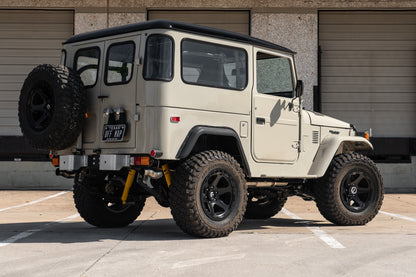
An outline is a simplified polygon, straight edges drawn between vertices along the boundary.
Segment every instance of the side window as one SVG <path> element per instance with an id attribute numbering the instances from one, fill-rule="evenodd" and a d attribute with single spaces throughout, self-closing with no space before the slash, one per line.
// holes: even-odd
<path id="1" fill-rule="evenodd" d="M 147 38 L 145 54 L 145 59 L 143 72 L 143 76 L 145 80 L 152 80 L 171 81 L 173 77 L 173 55 L 174 45 L 173 40 L 171 37 L 164 35 L 151 35 Z"/>
<path id="2" fill-rule="evenodd" d="M 283 57 L 275 56 L 259 52 L 256 57 L 257 75 L 257 91 L 260 93 L 273 95 L 287 97 L 293 97 L 293 90 L 294 92 L 293 84 L 292 69 L 290 59 Z"/>
<path id="3" fill-rule="evenodd" d="M 107 56 L 105 74 L 105 83 L 108 85 L 112 85 L 123 84 L 127 83 L 131 80 L 132 76 L 133 67 L 134 59 L 135 45 L 132 41 L 128 41 L 130 42 L 117 43 L 110 46 L 107 51 Z"/>
<path id="4" fill-rule="evenodd" d="M 247 55 L 245 50 L 221 45 L 186 39 L 182 41 L 181 57 L 182 61 L 182 78 L 185 83 L 214 87 L 242 90 L 247 86 Z"/>
<path id="5" fill-rule="evenodd" d="M 98 47 L 94 47 L 92 48 L 87 48 L 81 49 L 76 52 L 74 64 L 75 65 L 75 69 L 80 76 L 83 82 L 85 87 L 92 87 L 96 84 L 97 80 L 99 64 L 100 55 L 100 51 Z"/>

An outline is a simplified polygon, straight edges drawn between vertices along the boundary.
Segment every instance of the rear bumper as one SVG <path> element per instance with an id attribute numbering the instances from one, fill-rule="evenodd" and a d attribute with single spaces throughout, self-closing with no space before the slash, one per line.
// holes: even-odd
<path id="1" fill-rule="evenodd" d="M 76 171 L 84 167 L 93 167 L 105 171 L 119 171 L 124 167 L 128 167 L 132 165 L 132 158 L 130 155 L 110 154 L 105 154 L 101 155 L 94 155 L 90 156 L 86 155 L 64 155 L 60 156 L 59 163 L 59 171 Z"/>

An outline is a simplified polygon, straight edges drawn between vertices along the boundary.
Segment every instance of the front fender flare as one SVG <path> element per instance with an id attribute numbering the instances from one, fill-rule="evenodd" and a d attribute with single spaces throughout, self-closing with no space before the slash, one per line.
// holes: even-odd
<path id="1" fill-rule="evenodd" d="M 307 175 L 313 175 L 319 178 L 324 175 L 332 160 L 335 155 L 348 152 L 356 152 L 369 151 L 373 150 L 373 146 L 369 141 L 362 137 L 338 136 L 326 136 L 323 140 L 315 156 L 311 167 Z"/>

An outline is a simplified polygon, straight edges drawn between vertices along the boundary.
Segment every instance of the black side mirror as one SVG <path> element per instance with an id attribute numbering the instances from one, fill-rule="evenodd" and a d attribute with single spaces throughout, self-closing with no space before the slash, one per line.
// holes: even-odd
<path id="1" fill-rule="evenodd" d="M 304 85 L 303 86 L 303 81 L 301 80 L 297 80 L 296 87 L 295 91 L 296 97 L 299 97 L 303 95 Z"/>

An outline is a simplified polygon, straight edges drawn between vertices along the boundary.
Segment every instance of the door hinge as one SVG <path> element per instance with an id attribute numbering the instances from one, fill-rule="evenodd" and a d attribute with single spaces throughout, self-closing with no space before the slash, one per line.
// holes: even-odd
<path id="1" fill-rule="evenodd" d="M 300 144 L 298 143 L 300 142 L 296 142 L 292 144 L 292 148 L 297 149 L 299 149 Z"/>

